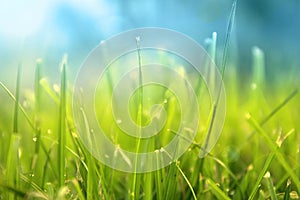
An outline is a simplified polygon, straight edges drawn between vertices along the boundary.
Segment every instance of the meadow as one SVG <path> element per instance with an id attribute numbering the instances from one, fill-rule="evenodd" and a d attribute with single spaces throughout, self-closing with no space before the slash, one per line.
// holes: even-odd
<path id="1" fill-rule="evenodd" d="M 90 153 L 82 142 L 75 126 L 72 108 L 73 80 L 67 76 L 70 69 L 65 56 L 61 63 L 60 83 L 54 83 L 42 72 L 45 67 L 41 59 L 36 60 L 35 77 L 31 89 L 22 90 L 22 65 L 18 66 L 15 88 L 8 88 L 0 79 L 0 138 L 0 199 L 273 199 L 300 199 L 300 134 L 299 115 L 300 107 L 299 82 L 297 82 L 297 74 L 288 71 L 274 77 L 267 76 L 271 66 L 265 66 L 264 51 L 257 47 L 252 48 L 252 73 L 240 75 L 237 64 L 232 60 L 227 60 L 227 52 L 230 47 L 229 42 L 234 15 L 233 10 L 229 23 L 223 53 L 223 58 L 219 60 L 215 57 L 217 41 L 216 35 L 208 40 L 207 50 L 213 59 L 220 64 L 226 91 L 226 119 L 220 138 L 214 148 L 204 158 L 199 158 L 199 153 L 203 140 L 202 135 L 207 131 L 213 119 L 210 115 L 213 109 L 212 103 L 209 103 L 208 109 L 201 109 L 201 125 L 198 130 L 198 135 L 184 154 L 166 167 L 148 173 L 128 173 L 115 170 L 103 164 Z M 140 124 L 148 124 L 147 112 L 139 108 L 139 95 L 155 94 L 159 97 L 167 98 L 165 89 L 149 87 L 142 92 L 138 91 L 132 102 L 130 110 Z M 100 92 L 99 102 L 100 102 L 99 120 L 105 120 L 104 127 L 116 130 L 112 113 L 105 114 L 104 109 L 108 101 Z M 180 120 L 176 101 L 172 101 L 172 95 L 168 94 L 167 112 L 171 119 L 166 123 L 175 126 Z M 142 147 L 148 144 L 122 136 L 118 129 L 112 136 L 111 140 L 119 136 L 126 150 L 134 151 L 136 142 Z M 200 108 L 207 103 L 207 92 L 204 86 L 198 98 Z M 170 138 L 161 137 L 158 142 L 163 145 L 169 142 Z M 115 78 L 108 73 L 107 80 Z M 147 149 L 152 152 L 155 144 Z M 279 74 L 274 66 L 273 74 Z M 145 104 L 143 109 L 148 110 L 149 105 Z M 86 127 L 89 122 L 84 122 L 81 126 Z M 109 83 L 105 89 L 111 90 Z M 161 132 L 168 132 L 165 127 Z"/>

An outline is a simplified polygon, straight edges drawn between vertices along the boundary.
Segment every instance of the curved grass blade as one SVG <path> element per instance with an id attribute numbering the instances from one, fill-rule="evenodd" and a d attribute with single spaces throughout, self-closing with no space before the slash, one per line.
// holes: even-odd
<path id="1" fill-rule="evenodd" d="M 186 182 L 187 183 L 190 190 L 193 196 L 194 200 L 197 200 L 197 197 L 193 188 L 191 184 L 186 176 L 182 170 L 179 165 L 179 161 L 176 161 L 176 166 L 178 170 L 183 177 Z"/>

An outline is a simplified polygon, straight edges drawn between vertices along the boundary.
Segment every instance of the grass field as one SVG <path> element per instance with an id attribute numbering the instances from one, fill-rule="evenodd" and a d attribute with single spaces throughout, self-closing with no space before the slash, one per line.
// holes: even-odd
<path id="1" fill-rule="evenodd" d="M 0 199 L 26 198 L 31 199 L 124 199 L 128 198 L 141 199 L 189 199 L 194 196 L 200 199 L 216 198 L 221 199 L 260 199 L 298 199 L 300 186 L 299 151 L 300 138 L 299 133 L 299 103 L 298 86 L 288 79 L 293 75 L 288 75 L 280 81 L 271 84 L 265 81 L 262 75 L 253 76 L 253 84 L 240 82 L 231 65 L 225 79 L 225 83 L 227 90 L 227 117 L 221 137 L 214 149 L 208 156 L 200 159 L 197 154 L 197 144 L 192 145 L 189 151 L 184 154 L 181 158 L 167 167 L 154 172 L 135 175 L 116 171 L 105 166 L 90 155 L 79 139 L 70 114 L 71 104 L 71 89 L 66 76 L 67 70 L 62 66 L 61 85 L 52 87 L 45 77 L 41 75 L 42 65 L 39 60 L 36 67 L 36 73 L 35 90 L 23 92 L 19 90 L 22 79 L 19 71 L 14 95 L 1 82 L 1 117 L 0 126 L 1 136 L 0 145 L 1 149 L 0 166 L 1 171 L 0 188 Z M 259 65 L 255 66 L 259 70 L 264 66 Z"/>
<path id="2" fill-rule="evenodd" d="M 263 51 L 254 46 L 252 74 L 246 75 L 239 75 L 236 64 L 229 59 L 224 78 L 227 97 L 226 119 L 221 137 L 212 151 L 203 158 L 198 158 L 200 138 L 196 138 L 186 153 L 166 167 L 153 172 L 136 174 L 117 171 L 104 165 L 92 156 L 83 144 L 74 125 L 72 110 L 72 81 L 68 77 L 67 61 L 64 57 L 61 66 L 61 83 L 53 84 L 43 72 L 43 62 L 39 59 L 36 64 L 34 85 L 33 89 L 22 90 L 22 69 L 21 64 L 18 69 L 15 88 L 9 88 L 0 80 L 0 102 L 0 199 L 273 199 L 300 199 L 300 193 L 300 112 L 300 106 L 299 83 L 293 80 L 297 80 L 297 74 L 287 72 L 269 81 L 266 74 Z M 180 117 L 172 107 L 173 103 L 168 111 L 172 116 L 171 124 L 179 121 Z M 213 41 L 208 49 L 212 56 L 215 52 Z M 131 109 L 133 114 L 143 112 L 136 106 Z M 105 124 L 109 129 L 113 124 L 111 116 Z M 130 149 L 132 143 L 123 138 L 126 148 Z M 199 128 L 199 133 L 207 129 L 207 125 Z M 200 107 L 206 101 L 199 97 Z M 203 113 L 209 115 L 210 110 L 203 109 Z M 208 116 L 201 119 L 205 121 L 210 120 Z M 138 122 L 143 123 L 141 117 Z M 138 145 L 143 146 L 143 142 Z"/>

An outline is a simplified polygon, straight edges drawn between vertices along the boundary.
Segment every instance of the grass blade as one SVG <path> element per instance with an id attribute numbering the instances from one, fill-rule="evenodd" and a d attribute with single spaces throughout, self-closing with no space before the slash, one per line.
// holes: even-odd
<path id="1" fill-rule="evenodd" d="M 197 200 L 197 197 L 191 184 L 186 176 L 182 170 L 179 165 L 179 161 L 177 161 L 176 164 L 176 166 L 178 170 L 188 185 L 191 192 L 193 196 L 194 200 Z"/>
<path id="2" fill-rule="evenodd" d="M 277 113 L 286 105 L 298 94 L 299 90 L 299 88 L 297 88 L 291 92 L 279 105 L 272 110 L 272 112 L 271 112 L 259 123 L 261 127 L 262 126 L 265 124 Z M 256 132 L 256 130 L 254 131 L 247 137 L 246 141 L 248 141 Z"/>
<path id="3" fill-rule="evenodd" d="M 266 181 L 267 186 L 271 199 L 272 200 L 277 200 L 276 191 L 275 191 L 273 182 L 271 178 L 270 172 L 268 171 L 265 175 L 264 177 Z"/>
<path id="4" fill-rule="evenodd" d="M 217 198 L 218 199 L 226 200 L 230 200 L 230 199 L 217 185 L 214 181 L 208 178 L 206 181 L 212 192 Z"/>
<path id="5" fill-rule="evenodd" d="M 285 159 L 284 155 L 280 152 L 280 150 L 277 145 L 277 144 L 272 141 L 269 136 L 261 127 L 256 120 L 254 120 L 252 116 L 249 114 L 246 115 L 247 119 L 250 123 L 264 138 L 266 142 L 266 143 L 273 152 L 274 152 L 277 159 L 282 166 L 287 172 L 291 177 L 297 188 L 299 194 L 300 192 L 300 181 L 298 177 L 290 166 Z"/>
<path id="6" fill-rule="evenodd" d="M 28 123 L 33 130 L 35 129 L 34 124 L 31 120 L 29 116 L 26 112 L 22 105 L 19 103 L 17 104 L 20 110 L 23 114 Z M 0 81 L 0 85 L 13 101 L 16 102 L 16 98 L 6 86 Z"/>
<path id="7" fill-rule="evenodd" d="M 163 199 L 174 199 L 175 193 L 176 193 L 177 181 L 178 172 L 175 161 L 169 167 L 168 175 L 167 175 L 165 183 L 166 183 L 165 190 L 165 198 Z"/>
<path id="8" fill-rule="evenodd" d="M 227 64 L 228 54 L 228 50 L 230 42 L 231 35 L 233 30 L 234 21 L 235 17 L 237 4 L 237 0 L 233 0 L 235 1 L 233 2 L 229 18 L 229 20 L 226 33 L 225 45 L 223 51 L 222 69 L 221 74 L 222 76 L 222 80 L 224 77 Z"/>
<path id="9" fill-rule="evenodd" d="M 284 200 L 290 200 L 291 185 L 291 181 L 289 179 L 287 182 L 286 190 L 285 188 Z"/>
<path id="10" fill-rule="evenodd" d="M 59 96 L 53 91 L 49 85 L 48 81 L 46 80 L 48 79 L 43 78 L 39 80 L 41 81 L 39 82 L 44 91 L 52 98 L 50 99 L 53 99 L 58 106 L 60 101 L 59 99 Z"/>
<path id="11" fill-rule="evenodd" d="M 138 58 L 139 74 L 139 80 L 138 99 L 138 107 L 137 120 L 137 124 L 139 128 L 138 133 L 138 138 L 139 136 L 137 143 L 136 154 L 138 154 L 140 150 L 141 134 L 142 126 L 143 105 L 143 81 L 142 64 L 140 50 L 140 37 L 136 37 L 137 54 Z M 134 172 L 133 176 L 131 192 L 130 194 L 132 199 L 139 199 L 140 189 L 141 176 L 136 173 L 135 174 Z M 135 172 L 137 171 L 137 157 L 136 155 L 135 164 Z"/>
<path id="12" fill-rule="evenodd" d="M 16 95 L 15 95 L 16 97 L 14 111 L 13 129 L 14 134 L 19 132 L 18 129 L 18 123 L 19 107 L 20 91 L 20 86 L 21 74 L 22 68 L 21 64 L 19 64 L 17 76 L 16 91 Z"/>
<path id="13" fill-rule="evenodd" d="M 6 176 L 8 183 L 11 187 L 13 189 L 18 190 L 20 181 L 20 177 L 19 177 L 21 169 L 20 166 L 20 157 L 19 152 L 20 140 L 18 119 L 19 109 L 20 88 L 21 72 L 21 63 L 18 67 L 17 77 L 16 88 L 16 94 L 14 110 L 13 127 L 13 132 L 10 138 L 8 153 L 6 164 L 7 171 Z M 16 198 L 16 197 L 14 193 L 10 193 L 9 195 L 8 193 L 8 199 L 12 199 Z"/>
<path id="14" fill-rule="evenodd" d="M 225 45 L 223 51 L 222 69 L 221 74 L 222 80 L 224 79 L 224 76 L 226 68 L 228 55 L 228 51 L 230 40 L 231 35 L 233 28 L 234 21 L 235 17 L 237 0 L 234 0 L 231 11 L 227 28 L 226 34 Z M 216 100 L 216 102 L 212 102 L 213 104 L 211 118 L 209 119 L 210 121 L 208 130 L 206 138 L 204 142 L 203 149 L 204 152 L 201 152 L 201 154 L 206 155 L 207 153 L 207 148 L 209 143 L 213 128 L 215 119 L 215 117 L 221 93 L 222 85 L 222 81 L 221 82 L 217 89 L 218 89 L 218 96 Z"/>
<path id="15" fill-rule="evenodd" d="M 78 199 L 83 200 L 85 200 L 85 198 L 78 181 L 77 179 L 72 179 L 72 183 L 74 186 L 78 196 Z"/>
<path id="16" fill-rule="evenodd" d="M 41 141 L 40 143 L 41 137 L 41 129 L 40 125 L 41 121 L 41 114 L 40 116 L 41 108 L 41 90 L 40 86 L 41 72 L 41 64 L 42 62 L 39 58 L 36 63 L 35 74 L 35 117 L 35 128 L 36 136 L 35 134 L 36 141 L 35 146 L 35 150 L 31 163 L 31 167 L 32 173 L 34 173 L 39 153 L 40 147 Z"/>
<path id="17" fill-rule="evenodd" d="M 251 200 L 253 200 L 256 194 L 259 189 L 263 178 L 269 168 L 271 163 L 275 156 L 275 154 L 273 151 L 268 157 L 260 173 L 259 174 L 257 179 L 252 190 L 248 199 Z"/>
<path id="18" fill-rule="evenodd" d="M 66 100 L 67 86 L 67 76 L 66 72 L 67 64 L 66 56 L 65 56 L 62 62 L 61 71 L 61 83 L 60 94 L 59 115 L 59 120 L 58 125 L 59 123 L 58 134 L 58 167 L 59 181 L 59 185 L 60 187 L 64 185 L 65 181 L 65 154 L 66 134 L 66 108 L 67 104 Z"/>

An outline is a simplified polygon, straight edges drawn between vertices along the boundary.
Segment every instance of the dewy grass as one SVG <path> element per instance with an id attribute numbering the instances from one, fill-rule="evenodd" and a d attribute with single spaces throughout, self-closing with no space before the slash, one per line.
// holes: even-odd
<path id="1" fill-rule="evenodd" d="M 199 199 L 216 197 L 223 198 L 246 199 L 244 198 L 256 199 L 259 195 L 268 196 L 269 190 L 259 185 L 265 184 L 263 178 L 266 172 L 270 170 L 272 182 L 275 187 L 275 194 L 284 193 L 295 197 L 295 189 L 299 180 L 294 171 L 299 164 L 293 165 L 293 158 L 297 157 L 297 152 L 290 154 L 290 159 L 285 159 L 280 151 L 290 151 L 288 147 L 298 145 L 296 140 L 288 140 L 298 132 L 294 131 L 281 145 L 279 153 L 274 150 L 275 141 L 270 145 L 266 136 L 259 139 L 267 144 L 271 152 L 266 158 L 264 163 L 257 164 L 256 156 L 253 151 L 247 151 L 244 159 L 251 155 L 254 159 L 249 163 L 245 163 L 241 159 L 233 165 L 228 161 L 229 155 L 221 153 L 228 143 L 226 134 L 218 149 L 207 158 L 199 159 L 193 149 L 180 159 L 180 171 L 176 163 L 172 163 L 169 167 L 161 169 L 155 172 L 140 175 L 140 189 L 139 198 L 144 199 L 165 199 L 169 198 L 176 199 L 189 199 L 197 197 Z M 10 193 L 18 197 L 38 195 L 43 195 L 48 198 L 76 198 L 85 199 L 94 198 L 118 199 L 123 197 L 132 186 L 125 183 L 133 178 L 132 174 L 119 173 L 103 166 L 91 156 L 76 137 L 76 130 L 72 130 L 70 134 L 65 133 L 67 138 L 74 136 L 74 146 L 66 141 L 65 146 L 65 179 L 61 188 L 58 183 L 59 177 L 56 165 L 57 161 L 55 154 L 56 144 L 56 136 L 51 136 L 54 141 L 52 145 L 48 142 L 50 136 L 45 136 L 46 132 L 52 126 L 46 121 L 56 123 L 51 116 L 43 115 L 43 110 L 47 105 L 43 106 L 44 101 L 42 98 L 39 118 L 44 122 L 40 124 L 42 132 L 40 137 L 42 152 L 38 153 L 37 166 L 42 166 L 43 170 L 36 170 L 35 177 L 42 177 L 43 181 L 31 177 L 31 167 L 24 167 L 24 165 L 31 166 L 31 159 L 27 160 L 21 156 L 20 163 L 22 168 L 19 187 L 14 186 L 12 171 L 6 171 L 6 179 L 1 180 L 0 189 L 2 198 L 8 197 Z M 25 110 L 18 101 L 18 108 L 24 115 L 19 115 L 18 131 L 22 136 L 19 141 L 22 146 L 28 134 L 22 134 L 28 124 L 36 128 L 31 117 L 37 114 L 35 110 Z M 280 109 L 280 114 L 276 118 L 290 115 L 289 105 L 297 108 L 300 106 L 289 98 Z M 270 125 L 276 127 L 278 123 L 272 120 L 276 115 L 272 115 L 268 120 L 268 125 L 265 129 L 271 131 Z M 60 106 L 56 104 L 55 96 L 52 98 L 49 92 L 47 92 L 41 83 L 41 88 L 55 105 Z M 288 178 L 291 178 L 290 191 L 280 184 L 281 180 L 285 184 Z M 6 159 L 12 163 L 0 165 L 15 169 L 17 164 L 12 164 L 13 158 Z M 17 98 L 2 84 L 2 86 L 15 103 Z M 288 122 L 289 126 L 299 130 L 299 125 Z M 250 140 L 243 146 L 245 150 L 245 145 L 252 147 L 254 141 Z M 16 152 L 18 150 L 7 146 L 7 150 Z M 273 160 L 274 155 L 280 162 L 280 166 Z M 260 128 L 256 137 L 269 134 L 262 134 Z M 45 80 L 41 75 L 36 75 L 36 79 Z M 283 177 L 278 177 L 276 173 L 283 173 Z M 277 99 L 277 102 L 285 96 L 280 95 Z M 291 97 L 296 98 L 297 93 L 293 93 Z M 6 151 L 7 155 L 16 155 Z M 31 151 L 23 148 L 23 152 Z M 168 106 L 167 111 L 173 111 Z M 4 127 L 0 130 L 10 130 Z M 202 168 L 201 174 L 197 169 Z M 240 109 L 247 110 L 247 106 Z M 260 102 L 251 102 L 258 105 Z M 34 147 L 31 152 L 36 152 Z M 109 184 L 110 189 L 106 190 Z M 177 120 L 175 116 L 172 120 Z M 224 126 L 226 131 L 228 127 Z M 235 137 L 233 134 L 230 138 Z M 284 166 L 282 171 L 281 165 Z"/>
<path id="2" fill-rule="evenodd" d="M 253 92 L 249 83 L 248 90 L 237 89 L 237 93 L 232 94 L 240 101 L 238 111 L 235 103 L 228 97 L 228 116 L 221 139 L 211 153 L 206 157 L 199 159 L 198 154 L 199 148 L 197 141 L 193 141 L 191 147 L 178 161 L 172 162 L 169 166 L 150 173 L 143 173 L 136 175 L 117 171 L 105 166 L 94 158 L 81 142 L 72 121 L 72 117 L 68 111 L 69 107 L 66 64 L 62 69 L 61 74 L 60 94 L 54 91 L 50 80 L 42 74 L 42 63 L 37 62 L 33 93 L 36 100 L 26 99 L 25 93 L 21 88 L 22 83 L 21 72 L 17 74 L 15 91 L 11 92 L 5 84 L 0 82 L 1 91 L 0 120 L 0 142 L 1 146 L 0 159 L 0 199 L 124 199 L 128 198 L 141 199 L 175 199 L 257 199 L 261 198 L 282 199 L 299 199 L 300 182 L 299 177 L 299 134 L 300 126 L 298 122 L 300 120 L 298 111 L 300 108 L 298 86 L 284 83 L 285 88 L 295 88 L 291 94 L 287 94 L 284 90 L 278 89 L 280 83 L 269 83 L 263 80 L 263 86 L 266 90 L 271 89 L 277 89 L 271 95 L 271 100 L 266 99 L 270 107 L 277 105 L 272 111 L 261 115 L 251 114 L 246 120 L 243 114 L 253 108 L 261 108 L 260 99 L 248 99 L 243 101 L 241 97 L 248 96 Z M 169 101 L 164 105 L 171 120 L 166 125 L 180 121 L 176 111 L 174 98 L 163 91 L 161 95 Z M 84 123 L 87 134 L 91 131 L 87 117 Z M 227 87 L 234 87 L 243 82 L 229 82 Z M 173 136 L 174 131 L 170 130 L 165 133 Z M 250 137 L 253 128 L 257 133 Z M 140 150 L 144 148 L 145 143 L 141 143 Z M 156 149 L 157 154 L 165 149 Z M 107 123 L 112 123 L 112 119 L 107 119 Z M 115 128 L 116 135 L 121 134 Z M 85 115 L 83 107 L 81 115 Z M 135 192 L 133 196 L 129 196 L 131 192 Z M 162 163 L 157 160 L 157 164 Z"/>

